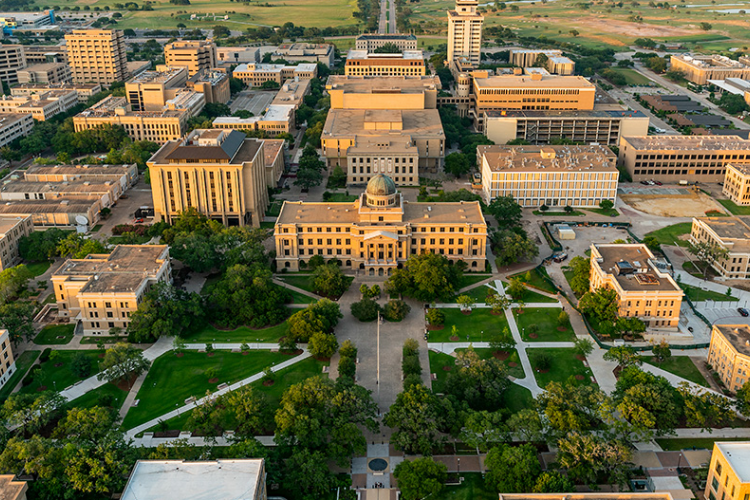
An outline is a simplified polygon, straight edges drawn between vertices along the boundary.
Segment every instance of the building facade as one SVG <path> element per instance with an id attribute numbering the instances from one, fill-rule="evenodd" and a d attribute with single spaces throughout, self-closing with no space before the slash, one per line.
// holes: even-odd
<path id="1" fill-rule="evenodd" d="M 31 65 L 17 71 L 18 83 L 22 84 L 29 83 L 54 84 L 66 84 L 72 81 L 71 71 L 69 66 L 65 63 L 57 62 L 51 62 Z"/>
<path id="2" fill-rule="evenodd" d="M 302 63 L 296 66 L 289 66 L 278 64 L 253 64 L 241 64 L 234 69 L 232 76 L 243 81 L 244 84 L 251 87 L 260 87 L 265 83 L 271 81 L 280 85 L 285 81 L 291 79 L 309 79 L 317 77 L 317 64 Z"/>
<path id="3" fill-rule="evenodd" d="M 27 236 L 33 231 L 33 224 L 30 215 L 23 217 L 0 217 L 0 271 L 3 271 L 18 264 L 20 260 L 19 245 L 19 241 L 22 237 Z"/>
<path id="4" fill-rule="evenodd" d="M 24 69 L 27 65 L 22 45 L 4 44 L 0 44 L 0 80 L 11 86 L 18 83 L 18 71 Z"/>
<path id="5" fill-rule="evenodd" d="M 418 46 L 418 41 L 416 36 L 412 34 L 405 34 L 395 33 L 393 34 L 364 34 L 357 37 L 355 44 L 355 49 L 360 50 L 364 50 L 368 52 L 373 52 L 378 49 L 387 44 L 391 44 L 397 47 L 400 51 L 413 50 L 417 50 Z"/>
<path id="6" fill-rule="evenodd" d="M 573 75 L 575 71 L 575 63 L 570 59 L 562 55 L 562 51 L 557 49 L 511 49 L 509 52 L 509 62 L 514 66 L 524 68 L 541 66 L 551 73 L 563 76 Z M 544 61 L 542 65 L 537 64 L 540 55 L 545 56 L 541 59 Z"/>
<path id="7" fill-rule="evenodd" d="M 333 66 L 335 56 L 334 45 L 330 44 L 296 43 L 282 44 L 278 46 L 272 57 L 274 59 L 283 59 L 289 62 L 301 63 L 299 62 L 318 63 L 324 64 L 329 68 Z"/>
<path id="8" fill-rule="evenodd" d="M 746 164 L 727 163 L 726 170 L 722 193 L 733 202 L 738 205 L 743 206 L 750 205 L 750 165 Z"/>
<path id="9" fill-rule="evenodd" d="M 676 331 L 679 325 L 680 309 L 684 293 L 668 272 L 662 270 L 656 266 L 654 256 L 647 246 L 642 244 L 591 244 L 591 255 L 590 291 L 594 292 L 602 287 L 612 289 L 618 294 L 618 315 L 622 317 L 636 317 L 643 321 L 649 329 L 653 328 L 661 330 Z"/>
<path id="10" fill-rule="evenodd" d="M 181 67 L 186 67 L 190 77 L 203 70 L 210 70 L 217 67 L 216 46 L 213 42 L 205 40 L 195 40 L 193 41 L 178 41 L 167 44 L 164 48 L 165 62 L 166 66 Z"/>
<path id="11" fill-rule="evenodd" d="M 368 53 L 363 50 L 350 50 L 347 56 L 345 67 L 345 76 L 379 77 L 400 76 L 426 76 L 426 66 L 422 51 L 409 51 L 393 54 Z"/>
<path id="12" fill-rule="evenodd" d="M 28 136 L 31 132 L 34 125 L 34 120 L 31 114 L 11 113 L 0 113 L 0 147 L 6 146 L 18 138 Z"/>
<path id="13" fill-rule="evenodd" d="M 158 219 L 172 223 L 185 209 L 194 208 L 208 217 L 229 226 L 249 226 L 259 227 L 268 204 L 264 143 L 260 140 L 248 138 L 240 132 L 212 129 L 192 131 L 186 138 L 168 142 L 147 162 L 150 174 L 154 208 Z"/>
<path id="14" fill-rule="evenodd" d="M 455 9 L 447 12 L 448 20 L 447 58 L 449 62 L 459 59 L 464 60 L 473 67 L 479 67 L 481 56 L 482 31 L 484 18 L 477 10 L 478 4 L 477 0 L 456 0 Z"/>
<path id="15" fill-rule="evenodd" d="M 285 169 L 285 141 L 281 139 L 264 139 L 264 150 L 266 174 L 266 182 L 269 187 L 278 187 L 282 175 Z"/>
<path id="16" fill-rule="evenodd" d="M 371 77 L 373 78 L 333 75 L 327 80 L 326 89 L 330 97 L 331 109 L 373 109 L 384 110 L 393 109 L 410 110 L 437 109 L 437 95 L 441 87 L 440 79 L 435 75 L 419 77 Z"/>
<path id="17" fill-rule="evenodd" d="M 717 55 L 698 55 L 683 54 L 670 56 L 670 69 L 673 71 L 678 71 L 682 72 L 687 80 L 699 85 L 704 85 L 708 83 L 708 80 L 724 80 L 727 78 L 737 78 L 746 79 L 750 78 L 750 66 L 742 62 L 733 60 L 725 56 Z"/>
<path id="18" fill-rule="evenodd" d="M 718 374 L 721 381 L 729 390 L 735 393 L 747 382 L 750 369 L 750 326 L 743 324 L 736 325 L 726 324 L 713 324 L 707 361 Z M 748 492 L 750 492 L 750 484 L 748 484 Z"/>
<path id="19" fill-rule="evenodd" d="M 0 97 L 0 113 L 6 113 L 29 114 L 36 120 L 41 121 L 45 121 L 58 114 L 64 113 L 78 105 L 78 96 L 76 91 L 72 90 L 50 90 L 46 92 L 24 96 L 4 96 Z"/>
<path id="20" fill-rule="evenodd" d="M 719 260 L 712 260 L 711 265 L 715 271 L 725 278 L 736 279 L 746 279 L 750 277 L 750 220 L 746 217 L 702 217 L 693 219 L 690 237 L 689 241 L 694 244 L 707 243 L 715 245 L 727 251 L 727 257 Z"/>
<path id="21" fill-rule="evenodd" d="M 9 380 L 16 371 L 15 359 L 8 330 L 2 329 L 0 332 L 0 388 L 2 388 Z"/>
<path id="22" fill-rule="evenodd" d="M 129 324 L 132 313 L 136 311 L 143 297 L 153 284 L 160 282 L 171 282 L 171 267 L 169 255 L 169 247 L 165 245 L 118 245 L 108 254 L 93 254 L 83 259 L 68 259 L 52 274 L 51 279 L 57 302 L 59 316 L 73 320 L 82 330 L 84 335 L 109 335 L 112 328 L 124 331 Z"/>
<path id="23" fill-rule="evenodd" d="M 119 30 L 82 29 L 73 31 L 65 36 L 68 63 L 71 69 L 73 81 L 77 83 L 98 83 L 107 86 L 114 82 L 125 81 L 128 76 L 126 64 L 127 62 L 125 41 L 123 32 Z"/>
<path id="24" fill-rule="evenodd" d="M 188 89 L 202 93 L 205 99 L 205 103 L 220 103 L 225 104 L 231 99 L 231 92 L 229 82 L 229 76 L 224 69 L 212 69 L 210 70 L 203 70 L 191 76 L 186 83 Z"/>
<path id="25" fill-rule="evenodd" d="M 327 259 L 339 259 L 344 267 L 372 275 L 386 276 L 402 266 L 413 255 L 428 253 L 440 254 L 454 262 L 465 262 L 469 271 L 482 271 L 486 266 L 487 226 L 478 202 L 438 203 L 412 203 L 404 201 L 390 177 L 379 174 L 370 179 L 365 193 L 351 203 L 285 202 L 276 223 L 274 234 L 276 247 L 278 269 L 299 270 L 301 263 L 306 263 L 315 254 Z"/>
<path id="26" fill-rule="evenodd" d="M 86 181 L 94 183 L 112 183 L 119 184 L 124 190 L 136 184 L 139 175 L 137 164 L 124 165 L 31 165 L 24 173 L 24 180 L 34 182 L 57 182 Z"/>
<path id="27" fill-rule="evenodd" d="M 11 88 L 11 96 L 29 96 L 47 92 L 51 90 L 68 90 L 76 92 L 79 104 L 84 104 L 93 96 L 102 91 L 101 85 L 97 84 L 79 84 L 77 85 L 61 84 L 26 83 L 17 85 Z"/>
<path id="28" fill-rule="evenodd" d="M 489 146 L 481 145 L 476 148 L 482 179 L 482 196 L 488 204 L 497 197 L 510 195 L 523 207 L 558 207 L 563 206 L 597 208 L 602 200 L 616 201 L 619 173 L 616 167 L 617 157 L 607 146 Z"/>
<path id="29" fill-rule="evenodd" d="M 217 63 L 220 65 L 231 64 L 256 63 L 260 63 L 260 50 L 255 47 L 217 47 L 216 50 Z"/>
<path id="30" fill-rule="evenodd" d="M 748 463 L 750 463 L 750 442 L 714 442 L 704 496 L 707 500 L 719 500 L 723 498 L 746 500 L 750 497 L 750 475 L 748 471 Z"/>

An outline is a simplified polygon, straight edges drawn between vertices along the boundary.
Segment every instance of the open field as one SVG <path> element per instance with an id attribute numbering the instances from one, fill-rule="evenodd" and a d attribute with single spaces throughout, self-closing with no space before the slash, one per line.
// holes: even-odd
<path id="1" fill-rule="evenodd" d="M 646 85 L 646 86 L 655 84 L 654 82 L 645 76 L 632 69 L 626 68 L 620 68 L 614 67 L 610 70 L 625 77 L 627 85 L 632 85 L 639 86 Z M 604 215 L 611 215 L 611 213 L 603 213 L 598 211 L 601 209 L 590 209 L 590 211 L 598 213 L 602 213 Z"/>
<path id="2" fill-rule="evenodd" d="M 184 340 L 189 343 L 196 343 L 203 342 L 207 343 L 222 342 L 278 342 L 280 338 L 286 334 L 288 328 L 287 321 L 282 322 L 282 323 L 262 329 L 253 329 L 246 327 L 240 327 L 234 330 L 220 330 L 210 325 L 207 326 L 201 330 L 190 334 L 189 336 L 185 336 Z"/>
<path id="3" fill-rule="evenodd" d="M 98 354 L 104 354 L 104 350 L 88 350 L 82 351 L 67 350 L 58 352 L 56 359 L 50 359 L 40 365 L 42 368 L 35 378 L 33 383 L 25 387 L 21 388 L 20 392 L 25 393 L 34 393 L 43 388 L 60 391 L 87 377 L 78 377 L 71 369 L 72 361 L 75 355 L 82 352 L 90 361 L 90 376 L 96 375 L 99 371 L 99 363 L 101 359 Z"/>
<path id="4" fill-rule="evenodd" d="M 474 342 L 489 341 L 493 334 L 502 332 L 508 325 L 505 315 L 493 315 L 490 309 L 474 309 L 468 316 L 457 308 L 447 308 L 441 309 L 445 316 L 444 329 L 430 331 L 429 342 L 450 342 L 452 334 L 452 327 L 456 325 L 458 339 L 454 341 L 465 341 Z"/>
<path id="5" fill-rule="evenodd" d="M 661 229 L 648 233 L 646 236 L 656 238 L 660 245 L 670 245 L 687 246 L 688 242 L 687 242 L 692 226 L 692 222 L 684 222 L 665 227 Z"/>
<path id="6" fill-rule="evenodd" d="M 620 195 L 621 200 L 638 210 L 653 215 L 668 217 L 701 217 L 706 215 L 706 212 L 714 210 L 723 212 L 721 206 L 714 199 L 701 192 L 697 193 L 688 193 L 686 189 L 684 194 L 624 194 Z"/>
<path id="7" fill-rule="evenodd" d="M 68 344 L 74 336 L 75 324 L 62 324 L 60 325 L 47 325 L 35 336 L 33 340 L 35 344 L 42 345 L 59 345 Z"/>
<path id="8" fill-rule="evenodd" d="M 710 387 L 699 370 L 688 356 L 673 356 L 665 360 L 660 363 L 656 362 L 652 356 L 644 356 L 643 361 L 651 365 L 661 369 L 705 387 Z"/>

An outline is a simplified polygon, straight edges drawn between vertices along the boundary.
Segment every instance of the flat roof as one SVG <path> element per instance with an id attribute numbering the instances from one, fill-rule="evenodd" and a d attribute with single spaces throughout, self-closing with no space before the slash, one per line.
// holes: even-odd
<path id="1" fill-rule="evenodd" d="M 67 66 L 67 63 L 57 62 L 46 62 L 44 63 L 40 63 L 29 65 L 23 69 L 19 69 L 18 72 L 24 72 L 47 71 L 55 69 L 61 67 Z"/>
<path id="2" fill-rule="evenodd" d="M 405 77 L 407 76 L 385 77 L 375 77 L 332 75 L 328 79 L 326 86 L 328 90 L 342 90 L 346 93 L 385 93 L 398 91 L 400 93 L 422 93 L 426 90 L 434 90 L 442 88 L 439 78 L 435 75 Z"/>
<path id="3" fill-rule="evenodd" d="M 111 181 L 94 183 L 82 180 L 54 182 L 19 180 L 11 180 L 8 182 L 0 185 L 0 192 L 9 193 L 44 193 L 48 194 L 52 193 L 85 194 L 99 194 L 106 193 L 112 190 L 114 185 Z"/>
<path id="4" fill-rule="evenodd" d="M 654 258 L 646 246 L 642 244 L 592 244 L 602 259 L 596 259 L 597 264 L 603 272 L 613 276 L 623 290 L 628 291 L 676 291 L 682 293 L 680 287 L 669 278 L 661 275 L 658 271 L 649 261 Z M 637 273 L 620 275 L 616 266 L 622 262 L 628 262 L 634 270 L 647 269 L 647 273 Z M 640 280 L 635 277 L 639 275 L 652 275 L 656 280 Z"/>
<path id="5" fill-rule="evenodd" d="M 750 326 L 744 324 L 740 325 L 717 325 L 715 327 L 722 335 L 734 348 L 738 353 L 746 356 L 750 356 L 750 345 L 746 344 L 750 341 Z M 748 477 L 748 482 L 750 482 L 750 474 Z M 750 460 L 750 453 L 747 458 Z M 750 469 L 747 471 L 750 473 Z"/>
<path id="6" fill-rule="evenodd" d="M 6 217 L 0 216 L 0 235 L 5 235 L 9 231 L 28 218 L 28 216 L 24 217 Z"/>
<path id="7" fill-rule="evenodd" d="M 19 214 L 30 215 L 56 213 L 66 213 L 79 214 L 88 213 L 93 206 L 99 203 L 98 198 L 92 197 L 89 199 L 72 199 L 58 198 L 50 200 L 13 200 L 0 203 L 0 214 L 11 214 L 15 215 Z"/>
<path id="8" fill-rule="evenodd" d="M 144 71 L 125 83 L 130 84 L 144 84 L 148 83 L 155 84 L 162 84 L 167 82 L 181 73 L 185 73 L 188 71 L 183 67 L 174 67 L 176 68 L 171 68 L 165 71 Z"/>
<path id="9" fill-rule="evenodd" d="M 715 446 L 722 454 L 730 465 L 742 483 L 746 483 L 750 482 L 750 440 L 743 442 L 715 442 Z"/>
<path id="10" fill-rule="evenodd" d="M 267 168 L 271 166 L 278 156 L 283 149 L 284 139 L 264 139 L 264 153 L 265 163 Z"/>
<path id="11" fill-rule="evenodd" d="M 427 136 L 444 137 L 444 133 L 438 110 L 434 109 L 414 110 L 362 110 L 332 109 L 328 113 L 323 130 L 323 138 L 362 135 L 381 136 L 414 134 L 421 137 Z M 365 124 L 371 122 L 382 121 L 401 121 L 403 128 L 396 130 L 365 129 Z M 373 111 L 383 111 L 377 114 Z"/>
<path id="12" fill-rule="evenodd" d="M 347 61 L 352 60 L 371 60 L 375 61 L 380 60 L 424 60 L 423 50 L 406 50 L 402 52 L 392 53 L 375 53 L 360 49 L 350 49 L 347 55 Z"/>
<path id="13" fill-rule="evenodd" d="M 636 118 L 648 119 L 648 117 L 642 112 L 635 110 L 625 110 L 621 111 L 609 110 L 553 110 L 537 111 L 515 110 L 502 110 L 493 109 L 483 111 L 488 119 L 518 118 L 535 119 L 548 119 L 552 118 L 567 119 L 597 119 Z"/>
<path id="14" fill-rule="evenodd" d="M 633 148 L 637 150 L 649 151 L 653 150 L 676 151 L 735 150 L 750 150 L 750 140 L 744 140 L 738 136 L 714 135 L 688 136 L 668 135 L 670 136 L 634 136 L 624 137 L 621 139 Z"/>
<path id="15" fill-rule="evenodd" d="M 727 70 L 750 69 L 749 67 L 742 63 L 731 59 L 725 56 L 717 55 L 716 54 L 710 55 L 677 54 L 670 57 L 680 60 L 689 65 L 699 68 L 717 70 Z"/>
<path id="16" fill-rule="evenodd" d="M 727 168 L 731 168 L 730 167 L 735 169 L 739 172 L 744 175 L 749 175 L 750 173 L 750 164 L 731 163 L 727 163 L 726 166 Z"/>
<path id="17" fill-rule="evenodd" d="M 357 40 L 417 40 L 416 36 L 412 34 L 364 34 L 357 37 Z"/>
<path id="18" fill-rule="evenodd" d="M 136 164 L 119 164 L 115 165 L 32 165 L 25 171 L 24 175 L 71 175 L 75 176 L 84 175 L 112 175 L 121 176 L 126 175 L 137 168 Z"/>
<path id="19" fill-rule="evenodd" d="M 540 146 L 530 145 L 516 146 L 494 145 L 479 145 L 477 149 L 477 156 L 482 154 L 492 172 L 498 172 L 506 170 L 521 171 L 537 171 L 541 170 L 554 171 L 594 171 L 599 172 L 616 171 L 617 156 L 606 146 L 599 145 L 579 146 Z"/>
<path id="20" fill-rule="evenodd" d="M 137 461 L 120 500 L 162 500 L 168 498 L 198 500 L 247 500 L 255 498 L 258 485 L 265 480 L 263 463 L 263 459 L 221 459 L 216 461 L 198 462 L 171 460 L 141 460 Z"/>
<path id="21" fill-rule="evenodd" d="M 475 85 L 479 88 L 500 88 L 504 89 L 511 88 L 576 88 L 594 91 L 596 86 L 581 76 L 544 75 L 540 77 L 535 75 L 498 75 L 485 78 L 474 78 Z"/>
<path id="22" fill-rule="evenodd" d="M 559 49 L 536 49 L 520 48 L 515 49 L 511 49 L 509 50 L 511 54 L 543 54 L 547 55 L 558 54 L 562 54 L 562 51 Z"/>
<path id="23" fill-rule="evenodd" d="M 732 251 L 745 251 L 750 250 L 750 217 L 698 217 L 697 220 L 704 224 L 715 233 L 722 240 L 733 240 Z"/>

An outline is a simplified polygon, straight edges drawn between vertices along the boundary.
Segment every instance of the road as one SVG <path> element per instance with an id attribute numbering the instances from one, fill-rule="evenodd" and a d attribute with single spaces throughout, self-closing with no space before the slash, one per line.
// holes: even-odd
<path id="1" fill-rule="evenodd" d="M 392 33 L 396 33 L 396 15 L 395 2 L 387 0 L 380 0 L 380 15 L 378 33 L 383 34 Z"/>
<path id="2" fill-rule="evenodd" d="M 632 110 L 640 111 L 649 117 L 649 122 L 651 126 L 666 130 L 668 134 L 675 135 L 681 135 L 681 133 L 677 131 L 665 121 L 659 118 L 648 109 L 644 107 L 634 99 L 632 94 L 623 89 L 614 88 L 608 92 L 612 97 L 621 101 Z"/>

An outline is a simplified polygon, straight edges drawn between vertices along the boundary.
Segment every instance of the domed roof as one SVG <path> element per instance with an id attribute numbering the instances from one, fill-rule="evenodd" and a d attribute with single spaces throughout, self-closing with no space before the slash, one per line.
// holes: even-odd
<path id="1" fill-rule="evenodd" d="M 389 177 L 382 174 L 377 174 L 370 179 L 367 185 L 366 194 L 372 196 L 388 196 L 396 193 L 396 186 L 393 180 Z"/>

